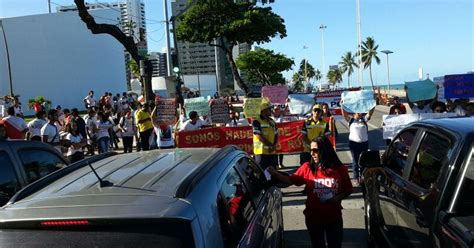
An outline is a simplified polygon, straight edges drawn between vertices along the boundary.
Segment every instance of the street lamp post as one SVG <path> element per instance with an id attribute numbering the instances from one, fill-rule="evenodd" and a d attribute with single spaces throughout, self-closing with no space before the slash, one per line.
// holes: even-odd
<path id="1" fill-rule="evenodd" d="M 324 30 L 328 27 L 323 24 L 321 24 L 319 28 L 320 30 L 321 28 L 321 32 L 322 48 L 322 75 L 324 79 L 325 71 L 325 55 L 324 38 Z"/>
<path id="2" fill-rule="evenodd" d="M 389 59 L 389 54 L 392 54 L 393 52 L 389 50 L 385 50 L 381 51 L 381 52 L 386 54 L 387 58 L 387 74 L 388 90 L 388 95 L 390 95 L 390 76 Z"/>
<path id="3" fill-rule="evenodd" d="M 167 51 L 166 54 L 167 72 L 167 76 L 171 76 L 172 74 L 172 64 L 171 57 L 170 38 L 169 22 L 168 15 L 168 7 L 167 0 L 163 0 L 164 18 L 166 19 L 164 20 L 165 26 L 165 30 L 166 47 Z"/>
<path id="4" fill-rule="evenodd" d="M 362 70 L 361 47 L 361 41 L 362 43 L 361 36 L 361 21 L 360 4 L 360 0 L 356 0 L 356 18 L 357 32 L 358 52 L 358 79 L 360 87 L 362 87 Z"/>
<path id="5" fill-rule="evenodd" d="M 2 20 L 0 20 L 0 27 L 2 30 L 5 47 L 6 53 L 7 62 L 8 68 L 9 78 L 10 96 L 14 97 L 13 93 L 12 76 L 11 70 L 11 66 L 9 52 L 8 45 L 4 28 Z"/>

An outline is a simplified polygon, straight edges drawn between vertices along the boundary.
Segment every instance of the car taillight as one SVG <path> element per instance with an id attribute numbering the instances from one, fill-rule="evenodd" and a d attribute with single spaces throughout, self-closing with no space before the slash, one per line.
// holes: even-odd
<path id="1" fill-rule="evenodd" d="M 89 225 L 89 221 L 87 220 L 66 220 L 62 221 L 44 221 L 40 223 L 42 227 L 43 226 L 49 226 L 47 227 L 56 226 L 78 226 Z"/>

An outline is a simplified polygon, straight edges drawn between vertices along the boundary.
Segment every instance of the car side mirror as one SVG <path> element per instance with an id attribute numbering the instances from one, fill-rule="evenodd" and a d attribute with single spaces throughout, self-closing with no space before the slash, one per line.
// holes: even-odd
<path id="1" fill-rule="evenodd" d="M 366 168 L 370 168 L 381 167 L 380 154 L 381 153 L 377 150 L 372 150 L 374 151 L 368 151 L 362 152 L 362 153 L 359 159 L 359 165 L 362 167 Z"/>

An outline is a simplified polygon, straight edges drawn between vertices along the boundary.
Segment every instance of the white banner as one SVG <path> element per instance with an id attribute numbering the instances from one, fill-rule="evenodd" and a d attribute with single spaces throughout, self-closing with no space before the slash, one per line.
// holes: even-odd
<path id="1" fill-rule="evenodd" d="M 457 116 L 456 113 L 425 113 L 421 114 L 412 114 L 390 115 L 383 115 L 383 139 L 393 139 L 400 131 L 411 123 L 417 121 L 428 119 L 432 119 L 452 117 Z"/>

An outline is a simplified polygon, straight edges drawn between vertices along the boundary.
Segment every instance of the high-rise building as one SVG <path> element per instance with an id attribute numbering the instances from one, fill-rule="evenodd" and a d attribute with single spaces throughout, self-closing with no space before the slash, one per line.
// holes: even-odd
<path id="1" fill-rule="evenodd" d="M 231 69 L 224 53 L 221 48 L 216 48 L 205 43 L 193 43 L 177 40 L 177 53 L 180 69 L 183 75 L 189 75 L 216 74 L 216 67 L 217 69 L 218 81 L 219 89 L 230 88 L 234 88 L 234 81 Z M 171 7 L 173 16 L 176 16 L 186 8 L 188 0 L 172 0 Z M 250 51 L 250 46 L 246 44 L 240 44 L 234 47 L 233 52 L 234 60 L 238 57 L 239 54 Z"/>
<path id="2" fill-rule="evenodd" d="M 167 59 L 166 53 L 152 52 L 151 52 L 149 56 L 149 59 L 153 66 L 153 70 L 152 77 L 156 77 L 165 76 L 167 75 L 167 63 L 166 59 Z"/>
<path id="3" fill-rule="evenodd" d="M 122 0 L 122 1 L 110 3 L 86 3 L 86 7 L 90 10 L 101 9 L 111 9 L 120 12 L 120 17 L 117 21 L 117 24 L 126 35 L 133 37 L 138 47 L 139 54 L 144 55 L 147 53 L 146 30 L 145 7 L 143 0 Z M 130 54 L 126 50 L 124 55 L 126 68 L 126 81 L 128 86 L 133 75 L 130 70 L 128 65 L 131 58 Z M 76 5 L 71 5 L 67 6 L 61 6 L 57 7 L 57 12 L 77 11 Z M 96 22 L 100 22 L 100 18 L 97 18 Z"/>

